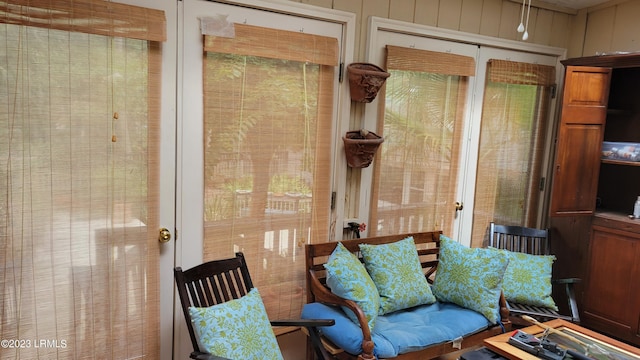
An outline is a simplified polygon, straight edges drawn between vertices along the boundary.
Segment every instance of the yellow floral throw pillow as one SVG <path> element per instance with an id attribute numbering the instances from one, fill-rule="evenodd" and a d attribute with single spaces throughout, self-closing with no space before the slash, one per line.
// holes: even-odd
<path id="1" fill-rule="evenodd" d="M 433 304 L 436 300 L 423 273 L 413 237 L 411 237 L 392 243 L 379 245 L 359 244 L 366 268 L 374 282 L 380 296 L 380 315 L 424 304 Z"/>
<path id="2" fill-rule="evenodd" d="M 380 303 L 379 295 L 375 285 L 360 260 L 339 242 L 324 266 L 327 271 L 327 284 L 333 293 L 343 298 L 354 301 L 363 311 L 367 319 L 370 331 L 373 331 L 378 314 Z M 354 313 L 349 309 L 345 307 L 343 309 L 346 315 L 358 325 L 358 321 Z"/>
<path id="3" fill-rule="evenodd" d="M 507 256 L 494 250 L 481 248 L 469 248 L 441 234 L 439 262 L 433 287 L 433 291 L 438 301 L 450 302 L 482 314 L 493 324 L 497 323 L 500 318 L 499 313 L 499 300 L 503 283 L 503 279 L 509 260 Z"/>
<path id="4" fill-rule="evenodd" d="M 503 290 L 506 300 L 521 304 L 526 304 L 536 306 L 541 306 L 553 309 L 557 311 L 558 309 L 552 297 L 552 285 L 551 281 L 552 271 L 552 265 L 556 258 L 552 255 L 534 255 L 523 253 L 504 250 L 494 249 L 494 251 L 501 252 L 508 256 L 510 260 L 504 276 Z"/>
<path id="5" fill-rule="evenodd" d="M 189 312 L 196 336 L 198 338 L 201 349 L 211 354 L 231 359 L 262 360 L 283 360 L 275 335 L 271 327 L 263 302 L 257 289 L 253 288 L 248 294 L 241 298 L 205 308 L 190 307 Z"/>

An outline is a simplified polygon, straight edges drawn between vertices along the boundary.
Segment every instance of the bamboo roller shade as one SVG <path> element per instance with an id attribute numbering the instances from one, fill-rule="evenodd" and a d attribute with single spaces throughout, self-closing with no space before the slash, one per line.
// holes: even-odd
<path id="1" fill-rule="evenodd" d="M 336 38 L 254 26 L 242 24 L 234 24 L 236 36 L 232 38 L 207 35 L 205 36 L 204 51 L 262 57 L 268 58 L 305 62 L 323 65 L 334 66 L 338 65 L 338 42 Z"/>
<path id="2" fill-rule="evenodd" d="M 461 55 L 424 50 L 387 45 L 387 63 L 388 69 L 433 73 L 449 75 L 468 76 L 475 76 L 475 58 Z"/>
<path id="3" fill-rule="evenodd" d="M 555 83 L 555 67 L 552 66 L 502 60 L 492 59 L 489 62 L 489 80 L 493 82 L 497 82 L 513 84 L 550 86 Z"/>
<path id="4" fill-rule="evenodd" d="M 9 1 L 0 1 L 0 23 L 22 25 L 116 37 L 122 37 L 161 42 L 166 40 L 166 20 L 164 11 L 99 0 L 13 0 Z"/>

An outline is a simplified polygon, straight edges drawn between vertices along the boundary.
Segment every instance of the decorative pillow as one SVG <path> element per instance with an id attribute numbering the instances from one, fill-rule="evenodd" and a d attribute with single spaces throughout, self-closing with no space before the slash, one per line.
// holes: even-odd
<path id="1" fill-rule="evenodd" d="M 440 253 L 439 262 L 433 287 L 433 291 L 438 301 L 450 302 L 481 313 L 493 324 L 497 323 L 500 318 L 499 313 L 499 301 L 504 275 L 509 261 L 507 256 L 498 252 L 488 249 L 466 247 L 441 234 Z"/>
<path id="2" fill-rule="evenodd" d="M 536 255 L 491 248 L 497 252 L 504 253 L 509 259 L 509 264 L 504 275 L 503 290 L 506 300 L 511 301 L 516 303 L 547 307 L 557 311 L 558 309 L 552 297 L 552 287 L 551 280 L 553 263 L 557 257 L 550 255 Z"/>
<path id="3" fill-rule="evenodd" d="M 373 331 L 378 313 L 380 302 L 379 295 L 375 285 L 358 257 L 345 248 L 342 243 L 338 243 L 328 260 L 324 266 L 327 271 L 327 284 L 333 293 L 343 298 L 354 301 L 363 311 L 368 321 L 370 331 Z M 345 307 L 343 309 L 349 318 L 357 324 L 359 324 L 354 312 Z"/>
<path id="4" fill-rule="evenodd" d="M 433 304 L 436 300 L 424 275 L 416 249 L 413 237 L 411 237 L 392 243 L 379 245 L 359 244 L 363 257 L 365 266 L 374 282 L 380 296 L 380 315 L 424 304 Z"/>
<path id="5" fill-rule="evenodd" d="M 202 350 L 211 354 L 231 359 L 283 360 L 276 338 L 269 321 L 264 305 L 257 289 L 253 288 L 248 294 L 241 298 L 205 308 L 190 307 L 189 311 L 194 330 Z"/>

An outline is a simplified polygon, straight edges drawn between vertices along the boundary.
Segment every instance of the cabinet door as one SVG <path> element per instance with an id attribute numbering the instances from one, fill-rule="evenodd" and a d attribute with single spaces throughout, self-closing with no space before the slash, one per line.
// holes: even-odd
<path id="1" fill-rule="evenodd" d="M 611 68 L 568 66 L 566 70 L 561 120 L 558 136 L 553 188 L 551 202 L 551 216 L 584 215 L 593 215 L 596 201 L 598 174 L 600 163 L 600 154 L 604 131 L 604 127 L 611 74 Z"/>
<path id="2" fill-rule="evenodd" d="M 639 339 L 636 335 L 638 328 L 638 321 L 640 314 L 640 298 L 637 283 L 640 267 L 640 234 L 609 228 L 594 226 L 592 231 L 589 270 L 589 275 L 586 282 L 586 289 L 583 308 L 583 319 L 584 323 L 606 333 L 638 344 Z"/>

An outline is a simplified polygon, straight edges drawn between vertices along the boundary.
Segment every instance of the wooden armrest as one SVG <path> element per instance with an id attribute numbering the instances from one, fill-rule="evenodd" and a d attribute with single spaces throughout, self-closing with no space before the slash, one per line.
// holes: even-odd
<path id="1" fill-rule="evenodd" d="M 310 269 L 310 275 L 309 273 L 311 290 L 315 297 L 315 301 L 329 305 L 336 306 L 343 306 L 348 308 L 353 311 L 363 331 L 365 338 L 370 338 L 370 331 L 366 317 L 363 311 L 354 301 L 345 299 L 333 293 L 319 281 L 314 271 Z"/>
<path id="2" fill-rule="evenodd" d="M 509 310 L 506 299 L 503 292 L 501 291 L 499 299 L 499 309 L 500 321 L 502 325 L 505 330 L 503 331 L 507 331 L 511 329 L 511 322 L 509 318 Z"/>
<path id="3" fill-rule="evenodd" d="M 367 354 L 362 358 L 370 359 L 368 358 L 374 359 L 373 352 L 374 344 L 371 337 L 371 332 L 369 328 L 367 319 L 363 311 L 354 301 L 345 299 L 333 293 L 325 286 L 320 282 L 316 275 L 314 270 L 309 270 L 309 283 L 310 289 L 313 294 L 315 301 L 329 305 L 336 306 L 342 306 L 352 310 L 357 319 L 363 335 L 362 349 L 364 354 Z"/>
<path id="4" fill-rule="evenodd" d="M 334 319 L 283 319 L 281 320 L 272 320 L 271 323 L 272 326 L 294 326 L 309 327 L 332 326 L 336 323 Z"/>

